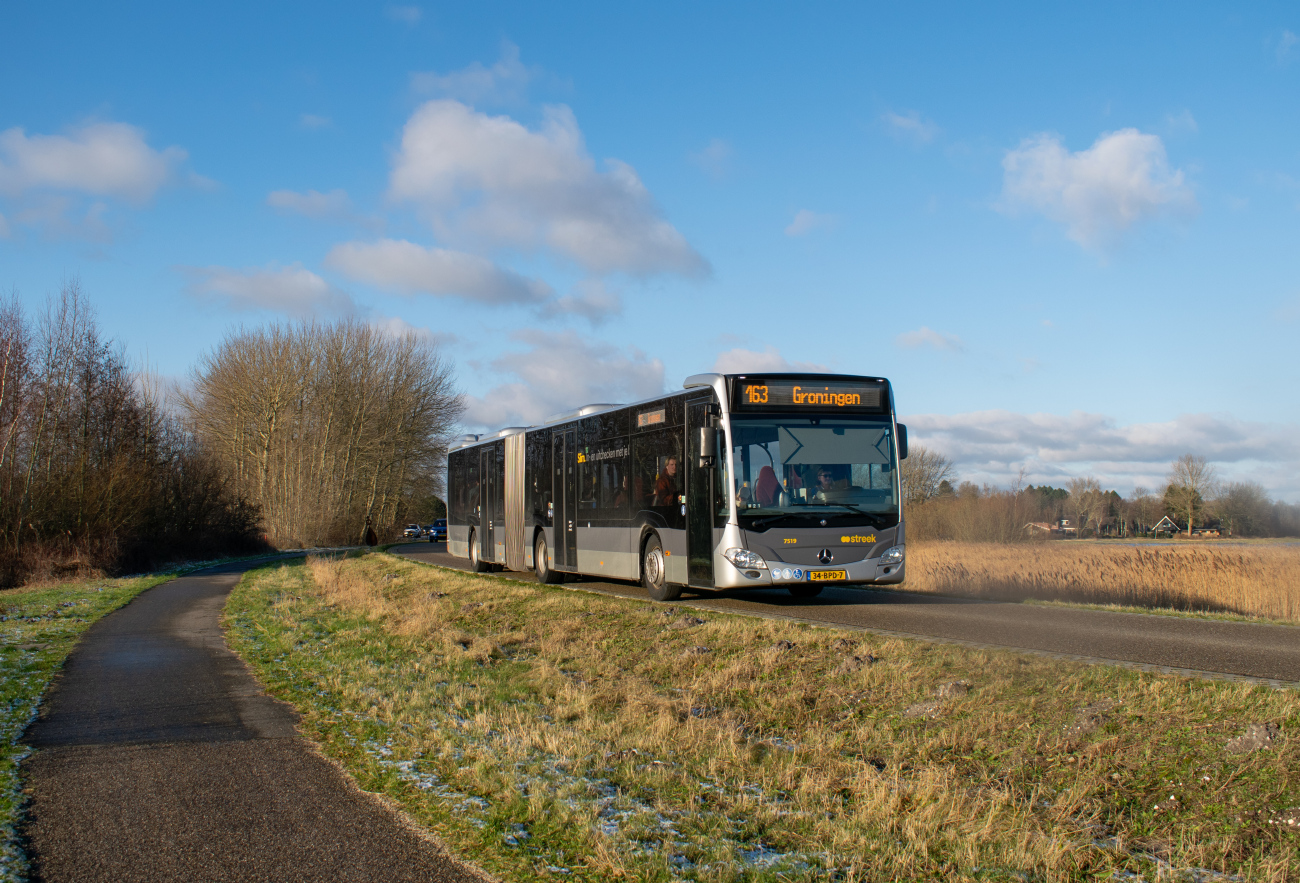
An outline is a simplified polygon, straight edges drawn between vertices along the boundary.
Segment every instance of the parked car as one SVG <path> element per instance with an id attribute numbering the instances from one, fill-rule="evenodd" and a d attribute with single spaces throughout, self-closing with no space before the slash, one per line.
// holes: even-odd
<path id="1" fill-rule="evenodd" d="M 426 525 L 426 531 L 430 542 L 446 542 L 447 538 L 447 522 L 445 518 L 437 519 L 430 525 Z"/>
<path id="2" fill-rule="evenodd" d="M 423 530 L 419 524 L 408 524 L 403 533 L 403 538 L 411 538 L 418 539 L 423 536 Z"/>

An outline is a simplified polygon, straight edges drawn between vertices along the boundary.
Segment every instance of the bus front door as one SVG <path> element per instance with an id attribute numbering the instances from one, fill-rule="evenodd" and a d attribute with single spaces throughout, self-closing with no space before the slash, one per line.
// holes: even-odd
<path id="1" fill-rule="evenodd" d="M 710 587 L 714 586 L 713 546 L 713 520 L 714 510 L 712 468 L 700 466 L 700 454 L 705 453 L 700 450 L 699 428 L 711 425 L 711 399 L 701 399 L 687 403 L 687 456 L 686 461 L 687 483 L 687 521 L 688 581 L 691 586 Z"/>

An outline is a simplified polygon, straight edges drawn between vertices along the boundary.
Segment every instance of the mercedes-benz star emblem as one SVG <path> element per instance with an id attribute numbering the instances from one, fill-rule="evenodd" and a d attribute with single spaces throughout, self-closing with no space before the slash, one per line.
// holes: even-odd
<path id="1" fill-rule="evenodd" d="M 818 554 L 818 559 L 821 564 L 830 564 L 833 559 L 833 555 L 829 549 L 823 549 Z"/>

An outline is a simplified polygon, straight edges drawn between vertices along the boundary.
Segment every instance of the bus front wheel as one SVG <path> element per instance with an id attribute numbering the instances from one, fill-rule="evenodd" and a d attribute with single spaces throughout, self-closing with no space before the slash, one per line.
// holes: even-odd
<path id="1" fill-rule="evenodd" d="M 642 581 L 651 600 L 663 602 L 674 600 L 680 596 L 682 587 L 668 584 L 666 578 L 666 562 L 661 543 L 657 536 L 652 535 L 644 545 L 642 563 Z"/>
<path id="2" fill-rule="evenodd" d="M 490 568 L 488 564 L 483 561 L 477 535 L 471 532 L 469 540 L 470 571 L 477 573 L 482 573 L 487 572 Z"/>
<path id="3" fill-rule="evenodd" d="M 550 565 L 547 542 L 545 536 L 539 533 L 536 540 L 534 549 L 535 571 L 538 581 L 545 584 L 560 584 L 563 580 L 563 573 L 554 570 Z"/>

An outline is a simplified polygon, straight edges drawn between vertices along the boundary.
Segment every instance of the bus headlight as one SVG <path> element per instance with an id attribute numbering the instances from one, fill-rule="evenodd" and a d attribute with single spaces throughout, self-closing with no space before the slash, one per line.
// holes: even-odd
<path id="1" fill-rule="evenodd" d="M 725 558 L 739 569 L 768 569 L 768 565 L 761 556 L 749 550 L 737 548 L 730 548 L 723 553 Z"/>
<path id="2" fill-rule="evenodd" d="M 901 564 L 904 559 L 904 546 L 901 545 L 888 548 L 880 557 L 879 564 L 885 566 L 895 566 Z"/>

